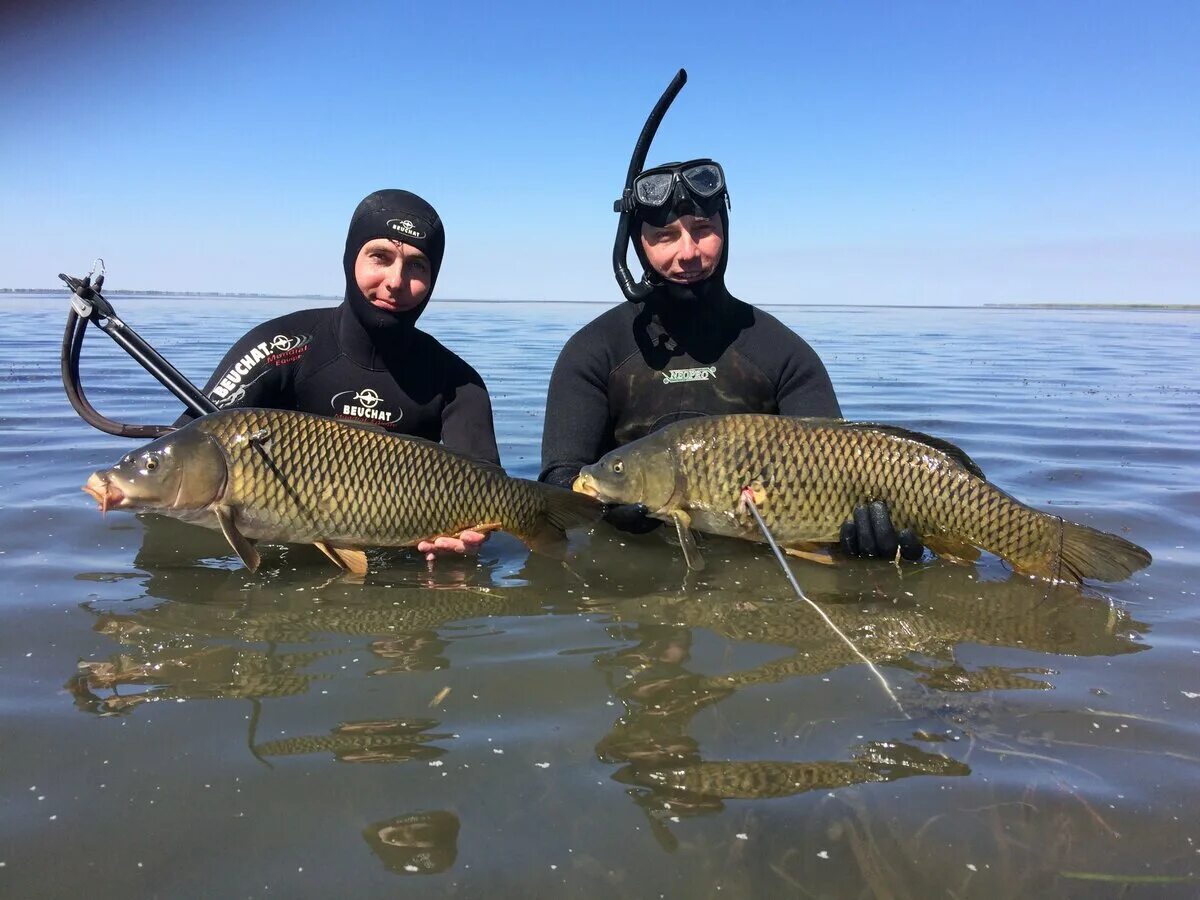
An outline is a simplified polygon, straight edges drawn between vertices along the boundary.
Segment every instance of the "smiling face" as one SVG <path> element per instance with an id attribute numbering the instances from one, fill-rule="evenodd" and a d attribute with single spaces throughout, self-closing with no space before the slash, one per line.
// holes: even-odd
<path id="1" fill-rule="evenodd" d="M 641 245 L 646 258 L 656 271 L 668 281 L 681 284 L 692 284 L 700 282 L 711 276 L 720 262 L 724 243 L 724 232 L 720 217 L 705 218 L 689 215 L 684 215 L 661 227 L 643 222 L 640 235 Z"/>
<path id="2" fill-rule="evenodd" d="M 373 306 L 386 312 L 404 312 L 419 306 L 428 295 L 432 279 L 432 269 L 428 257 L 418 249 L 402 242 L 386 238 L 378 238 L 365 242 L 355 259 L 354 274 L 358 288 Z"/>

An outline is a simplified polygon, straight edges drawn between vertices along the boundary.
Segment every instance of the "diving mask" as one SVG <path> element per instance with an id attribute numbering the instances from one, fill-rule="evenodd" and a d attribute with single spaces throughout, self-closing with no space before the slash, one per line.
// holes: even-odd
<path id="1" fill-rule="evenodd" d="M 723 170 L 719 164 L 710 159 L 697 159 L 686 162 L 669 164 L 645 171 L 635 178 L 633 194 L 637 205 L 647 207 L 658 207 L 685 199 L 684 190 L 700 201 L 709 200 L 726 190 Z"/>
<path id="2" fill-rule="evenodd" d="M 726 185 L 723 170 L 719 164 L 710 159 L 705 158 L 655 167 L 638 174 L 634 180 L 632 188 L 622 199 L 614 202 L 614 211 L 619 212 L 631 211 L 636 208 L 655 209 L 691 200 L 707 207 L 711 205 L 714 198 L 726 196 Z"/>

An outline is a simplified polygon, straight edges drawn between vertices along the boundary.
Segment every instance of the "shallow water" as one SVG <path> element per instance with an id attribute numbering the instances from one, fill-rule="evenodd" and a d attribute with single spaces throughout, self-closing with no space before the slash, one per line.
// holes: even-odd
<path id="1" fill-rule="evenodd" d="M 218 535 L 155 517 L 99 516 L 80 484 L 136 444 L 89 430 L 65 402 L 57 365 L 66 297 L 7 297 L 0 347 L 0 555 L 5 575 L 0 603 L 0 891 L 3 895 L 378 896 L 436 891 L 467 896 L 745 896 L 862 897 L 1196 896 L 1200 884 L 1200 610 L 1195 577 L 1200 549 L 1200 314 L 1171 311 L 775 308 L 826 360 L 847 417 L 901 424 L 958 442 L 999 485 L 1028 502 L 1140 542 L 1156 562 L 1126 583 L 1073 590 L 1010 576 L 1002 564 L 792 566 L 805 589 L 880 667 L 905 712 L 790 591 L 764 547 L 710 539 L 707 570 L 687 579 L 677 550 L 658 535 L 580 537 L 571 571 L 532 558 L 507 535 L 490 538 L 477 561 L 441 561 L 432 577 L 413 553 L 387 553 L 365 585 L 345 583 L 312 548 L 268 548 L 258 575 L 242 571 Z M 492 391 L 503 461 L 514 475 L 536 474 L 545 385 L 559 346 L 599 305 L 436 302 L 425 325 L 479 368 Z M 304 301 L 113 298 L 120 314 L 197 382 L 247 327 Z M 99 409 L 130 421 L 169 421 L 176 403 L 97 331 L 85 345 L 84 382 Z"/>

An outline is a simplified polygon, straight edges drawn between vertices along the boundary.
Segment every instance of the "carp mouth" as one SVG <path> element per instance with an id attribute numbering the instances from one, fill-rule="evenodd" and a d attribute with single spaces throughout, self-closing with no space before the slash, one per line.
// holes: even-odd
<path id="1" fill-rule="evenodd" d="M 590 475 L 580 473 L 572 483 L 572 490 L 596 499 L 600 499 L 600 492 L 596 486 L 594 480 Z"/>
<path id="2" fill-rule="evenodd" d="M 98 502 L 102 514 L 113 508 L 117 507 L 125 498 L 123 492 L 99 473 L 93 473 L 89 478 L 87 483 L 81 488 Z"/>

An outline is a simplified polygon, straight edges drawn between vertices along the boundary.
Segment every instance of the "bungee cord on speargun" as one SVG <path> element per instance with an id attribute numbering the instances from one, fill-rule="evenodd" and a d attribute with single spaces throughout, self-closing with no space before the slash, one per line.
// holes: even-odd
<path id="1" fill-rule="evenodd" d="M 796 580 L 779 546 L 758 510 L 752 489 L 748 487 L 742 489 L 739 507 L 748 508 L 763 534 L 798 598 L 809 604 L 832 630 L 867 666 L 880 683 L 892 702 L 906 719 L 911 718 L 892 690 L 889 684 L 870 659 L 864 655 L 847 635 L 842 632 L 820 607 L 805 594 Z"/>

